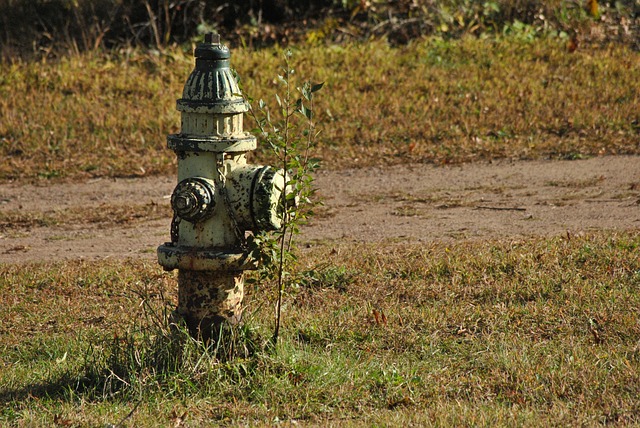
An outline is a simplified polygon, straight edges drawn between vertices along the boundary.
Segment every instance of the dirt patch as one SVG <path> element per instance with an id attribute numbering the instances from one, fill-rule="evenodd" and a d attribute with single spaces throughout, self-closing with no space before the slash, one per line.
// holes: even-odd
<path id="1" fill-rule="evenodd" d="M 532 236 L 548 236 L 597 230 L 631 230 L 640 228 L 640 157 L 617 156 L 571 161 L 499 162 L 446 167 L 415 165 L 319 172 L 317 182 L 324 204 L 310 225 L 304 228 L 301 240 L 310 244 L 337 240 L 346 242 L 401 240 L 420 242 L 477 239 L 517 239 Z M 132 257 L 155 258 L 155 248 L 169 238 L 169 196 L 175 183 L 173 176 L 136 179 L 103 179 L 86 182 L 38 186 L 13 183 L 0 185 L 0 213 L 8 220 L 0 224 L 0 263 L 17 263 L 36 260 L 97 259 Z M 105 212 L 119 213 L 111 222 Z M 132 207 L 124 215 L 121 207 Z"/>

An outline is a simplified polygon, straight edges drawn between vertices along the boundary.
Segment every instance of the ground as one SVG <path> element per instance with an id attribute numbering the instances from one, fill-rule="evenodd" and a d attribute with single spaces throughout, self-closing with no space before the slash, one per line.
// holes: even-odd
<path id="1" fill-rule="evenodd" d="M 640 157 L 618 156 L 565 161 L 503 161 L 446 166 L 421 165 L 415 164 L 385 168 L 367 168 L 340 170 L 321 170 L 315 178 L 323 203 L 310 224 L 303 229 L 300 241 L 309 247 L 319 241 L 367 242 L 404 241 L 416 242 L 497 239 L 513 240 L 534 236 L 574 235 L 593 230 L 637 230 L 640 226 Z M 16 263 L 39 260 L 87 259 L 91 260 L 128 257 L 155 258 L 155 247 L 168 239 L 170 219 L 169 196 L 175 183 L 175 177 L 156 177 L 128 179 L 100 179 L 83 182 L 29 184 L 7 183 L 0 186 L 0 263 Z"/>

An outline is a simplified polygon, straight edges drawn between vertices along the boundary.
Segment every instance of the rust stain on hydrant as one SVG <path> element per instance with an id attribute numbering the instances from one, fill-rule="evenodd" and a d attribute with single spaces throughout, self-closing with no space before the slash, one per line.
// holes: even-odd
<path id="1" fill-rule="evenodd" d="M 178 269 L 178 315 L 183 318 L 192 336 L 208 341 L 216 335 L 224 321 L 238 323 L 242 312 L 244 270 L 256 268 L 255 263 L 250 258 L 244 245 L 246 231 L 276 230 L 282 226 L 278 207 L 285 184 L 285 173 L 268 166 L 246 164 L 246 153 L 256 148 L 256 138 L 243 130 L 243 115 L 248 109 L 248 104 L 241 95 L 237 82 L 230 68 L 230 53 L 228 48 L 220 43 L 219 35 L 209 35 L 195 49 L 196 64 L 184 87 L 182 98 L 177 101 L 177 110 L 181 112 L 181 132 L 167 136 L 168 147 L 176 152 L 178 160 L 178 183 L 170 197 L 174 215 L 171 227 L 171 241 L 158 247 L 158 260 L 165 270 Z"/>

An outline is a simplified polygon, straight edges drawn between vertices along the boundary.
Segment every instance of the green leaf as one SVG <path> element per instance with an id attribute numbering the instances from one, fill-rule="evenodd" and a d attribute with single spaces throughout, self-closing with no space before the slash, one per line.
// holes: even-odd
<path id="1" fill-rule="evenodd" d="M 307 118 L 309 120 L 311 120 L 313 115 L 312 114 L 312 110 L 310 108 L 306 108 L 305 106 L 303 113 Z"/>
<path id="2" fill-rule="evenodd" d="M 303 96 L 307 101 L 310 101 L 311 95 L 311 93 L 309 89 L 309 85 L 305 83 L 306 84 L 302 86 L 304 87 L 299 87 L 297 88 L 298 90 Z"/>
<path id="3" fill-rule="evenodd" d="M 313 84 L 311 87 L 311 93 L 313 93 L 318 91 L 324 86 L 324 82 L 316 84 Z"/>

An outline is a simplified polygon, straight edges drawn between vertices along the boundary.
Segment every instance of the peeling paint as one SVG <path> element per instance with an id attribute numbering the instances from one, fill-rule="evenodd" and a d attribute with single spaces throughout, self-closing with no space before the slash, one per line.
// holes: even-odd
<path id="1" fill-rule="evenodd" d="M 243 131 L 243 113 L 248 110 L 248 104 L 240 95 L 240 89 L 229 67 L 229 49 L 208 37 L 195 50 L 196 64 L 184 87 L 182 98 L 177 101 L 177 110 L 181 112 L 181 131 L 167 137 L 167 146 L 176 152 L 178 160 L 178 182 L 171 199 L 174 216 L 171 228 L 171 242 L 157 247 L 158 260 L 165 270 L 178 269 L 179 302 L 176 312 L 184 318 L 192 335 L 208 339 L 224 320 L 239 321 L 243 296 L 243 270 L 256 269 L 256 262 L 250 258 L 244 247 L 245 232 L 250 231 L 273 230 L 280 227 L 278 204 L 286 182 L 284 171 L 267 166 L 247 164 L 245 153 L 256 148 L 256 137 Z"/>

